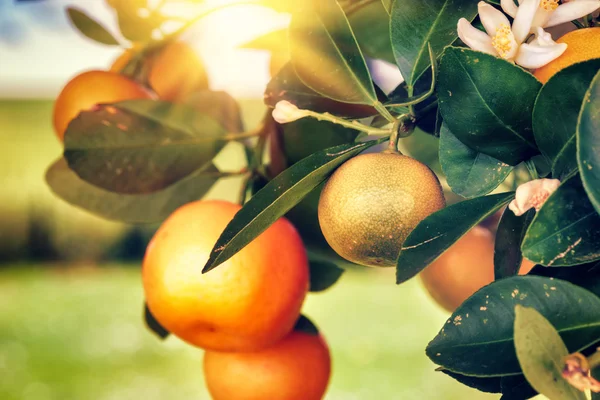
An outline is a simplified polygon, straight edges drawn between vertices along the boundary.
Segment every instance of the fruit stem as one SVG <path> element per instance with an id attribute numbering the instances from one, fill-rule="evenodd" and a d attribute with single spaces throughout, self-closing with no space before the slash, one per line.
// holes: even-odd
<path id="1" fill-rule="evenodd" d="M 367 133 L 369 135 L 387 136 L 388 135 L 393 134 L 392 128 L 385 129 L 377 128 L 365 125 L 356 120 L 349 121 L 339 117 L 333 115 L 329 113 L 319 113 L 309 110 L 305 110 L 307 115 L 320 121 L 326 121 L 340 125 L 352 129 Z M 396 119 L 393 120 L 396 122 Z"/>
<path id="2" fill-rule="evenodd" d="M 381 102 L 378 101 L 374 103 L 374 107 L 379 113 L 382 116 L 389 122 L 393 124 L 396 123 L 397 119 L 389 112 Z"/>
<path id="3" fill-rule="evenodd" d="M 530 175 L 533 180 L 539 179 L 539 175 L 537 171 L 537 169 L 534 162 L 530 159 L 524 162 L 528 170 Z"/>

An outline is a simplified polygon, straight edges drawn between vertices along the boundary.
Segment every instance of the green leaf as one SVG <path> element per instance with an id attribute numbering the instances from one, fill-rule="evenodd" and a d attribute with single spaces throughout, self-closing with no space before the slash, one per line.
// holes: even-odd
<path id="1" fill-rule="evenodd" d="M 476 151 L 489 155 L 510 165 L 515 165 L 534 156 L 537 152 L 533 136 L 531 116 L 536 96 L 542 85 L 532 75 L 515 65 L 499 58 L 483 53 L 464 48 L 447 47 L 440 61 L 438 94 L 440 111 L 451 132 L 461 141 Z"/>
<path id="2" fill-rule="evenodd" d="M 83 112 L 69 124 L 65 137 L 65 148 L 64 155 L 69 165 L 83 180 L 101 188 L 118 193 L 129 194 L 144 194 L 164 189 L 208 164 L 227 142 L 224 128 L 216 121 L 191 107 L 158 101 L 146 100 L 133 100 L 110 105 L 99 106 L 93 110 Z"/>
<path id="3" fill-rule="evenodd" d="M 501 393 L 501 377 L 477 377 L 464 375 L 460 374 L 441 368 L 439 371 L 463 384 L 467 386 L 478 390 L 487 393 Z"/>
<path id="4" fill-rule="evenodd" d="M 391 63 L 395 62 L 390 36 L 390 16 L 384 7 L 380 2 L 375 1 L 366 5 L 350 15 L 348 15 L 349 22 L 357 40 L 359 47 L 365 56 L 374 59 L 380 59 Z"/>
<path id="5" fill-rule="evenodd" d="M 586 290 L 567 282 L 556 279 L 533 276 L 517 276 L 496 281 L 481 289 L 464 302 L 452 315 L 439 333 L 428 345 L 426 353 L 433 362 L 456 373 L 483 377 L 519 375 L 521 371 L 515 352 L 513 337 L 514 307 L 518 304 L 536 309 L 554 325 L 571 352 L 579 351 L 598 341 L 600 334 L 600 298 Z"/>
<path id="6" fill-rule="evenodd" d="M 494 274 L 495 280 L 517 275 L 519 271 L 523 258 L 521 250 L 521 244 L 528 228 L 535 214 L 533 210 L 530 210 L 522 216 L 516 216 L 512 211 L 506 208 L 500 220 L 496 234 L 494 254 Z"/>
<path id="7" fill-rule="evenodd" d="M 554 278 L 570 282 L 591 292 L 600 297 L 600 261 L 591 263 L 568 267 L 545 267 L 541 265 L 537 265 L 531 270 L 529 274 L 532 275 Z"/>
<path id="8" fill-rule="evenodd" d="M 293 330 L 302 332 L 307 333 L 313 335 L 318 335 L 319 331 L 315 324 L 308 318 L 301 314 Z"/>
<path id="9" fill-rule="evenodd" d="M 443 123 L 440 132 L 439 156 L 442 169 L 453 192 L 467 198 L 477 197 L 488 194 L 495 189 L 506 179 L 514 168 L 492 157 L 474 150 L 467 146 L 454 136 L 445 123 Z"/>
<path id="10" fill-rule="evenodd" d="M 392 6 L 392 4 L 394 0 L 381 0 L 382 3 L 384 8 L 389 15 L 391 16 Z"/>
<path id="11" fill-rule="evenodd" d="M 538 95 L 533 112 L 533 128 L 536 142 L 541 152 L 553 162 L 553 177 L 560 178 L 567 175 L 577 169 L 576 148 L 576 134 L 579 114 L 583 100 L 592 80 L 600 68 L 600 58 L 572 65 L 560 71 L 549 80 L 542 88 Z"/>
<path id="12" fill-rule="evenodd" d="M 378 101 L 368 68 L 346 16 L 336 0 L 322 0 L 314 9 L 293 15 L 290 30 L 290 46 L 292 62 L 299 77 L 305 84 L 317 92 L 331 99 L 347 103 L 362 104 L 374 104 Z"/>
<path id="13" fill-rule="evenodd" d="M 539 394 L 531 386 L 522 374 L 515 375 L 505 376 L 501 377 L 501 391 L 502 395 L 501 400 L 526 400 L 531 398 Z"/>
<path id="14" fill-rule="evenodd" d="M 152 32 L 163 24 L 167 19 L 161 13 L 153 12 L 148 9 L 148 0 L 128 0 L 115 2 L 115 8 L 120 29 L 123 36 L 133 42 L 148 42 L 152 40 Z"/>
<path id="15" fill-rule="evenodd" d="M 109 31 L 99 23 L 79 9 L 74 7 L 67 7 L 67 13 L 70 21 L 77 30 L 87 37 L 99 43 L 107 45 L 119 45 L 119 43 Z"/>
<path id="16" fill-rule="evenodd" d="M 240 133 L 244 131 L 244 124 L 242 118 L 242 114 L 240 106 L 236 100 L 230 95 L 223 91 L 199 90 L 184 98 L 183 104 L 192 108 L 201 113 L 218 121 L 225 130 L 230 133 Z"/>
<path id="17" fill-rule="evenodd" d="M 392 45 L 398 67 L 409 86 L 414 86 L 418 79 L 430 67 L 430 62 L 427 46 L 430 43 L 436 58 L 443 51 L 445 47 L 453 43 L 458 37 L 456 25 L 457 21 L 463 17 L 470 21 L 474 19 L 477 14 L 477 2 L 469 0 L 396 0 L 393 4 L 391 15 L 391 31 Z"/>
<path id="18" fill-rule="evenodd" d="M 534 262 L 547 266 L 569 266 L 591 262 L 600 259 L 600 217 L 588 199 L 578 174 L 566 181 L 549 197 L 535 217 L 528 229 L 521 247 L 524 256 Z"/>
<path id="19" fill-rule="evenodd" d="M 514 338 L 516 353 L 521 367 L 529 383 L 541 394 L 553 400 L 586 400 L 585 394 L 571 386 L 562 376 L 562 370 L 564 366 L 564 359 L 569 353 L 566 346 L 557 331 L 547 319 L 534 309 L 517 304 L 515 308 Z"/>
<path id="20" fill-rule="evenodd" d="M 325 261 L 311 260 L 309 265 L 310 267 L 310 292 L 322 292 L 334 285 L 345 271 L 341 268 L 331 262 Z"/>
<path id="21" fill-rule="evenodd" d="M 372 116 L 378 113 L 374 107 L 368 105 L 343 103 L 326 97 L 316 92 L 304 84 L 298 77 L 292 64 L 288 62 L 280 71 L 268 84 L 264 95 L 264 100 L 266 105 L 274 108 L 279 101 L 286 100 L 291 102 L 302 109 L 309 109 L 316 112 L 329 112 L 335 115 L 344 117 L 361 118 Z M 385 99 L 385 94 L 376 88 L 379 99 Z"/>
<path id="22" fill-rule="evenodd" d="M 166 339 L 170 334 L 170 332 L 160 324 L 152 314 L 146 303 L 144 306 L 144 319 L 147 327 L 155 334 L 161 339 Z"/>
<path id="23" fill-rule="evenodd" d="M 511 192 L 477 198 L 454 204 L 432 214 L 419 223 L 404 242 L 397 263 L 397 283 L 402 283 L 414 276 L 431 263 L 472 228 L 480 222 L 510 202 L 514 197 L 514 193 Z"/>
<path id="24" fill-rule="evenodd" d="M 584 187 L 592 204 L 598 213 L 600 213 L 600 58 L 598 61 L 597 73 L 585 95 L 582 106 L 577 127 L 577 155 L 578 163 Z"/>
<path id="25" fill-rule="evenodd" d="M 45 179 L 54 194 L 68 203 L 104 218 L 129 223 L 154 223 L 162 221 L 178 208 L 187 203 L 202 198 L 219 178 L 219 171 L 211 164 L 203 171 L 197 172 L 167 188 L 150 194 L 138 195 L 127 195 L 110 192 L 99 188 L 82 180 L 68 166 L 65 160 L 61 158 L 51 165 L 46 173 Z"/>
<path id="26" fill-rule="evenodd" d="M 204 268 L 203 273 L 210 271 L 234 255 L 264 231 L 272 224 L 297 204 L 316 187 L 331 175 L 337 167 L 366 149 L 382 142 L 384 139 L 355 144 L 345 144 L 317 152 L 295 164 L 280 174 L 250 199 L 228 225 L 217 241 Z"/>

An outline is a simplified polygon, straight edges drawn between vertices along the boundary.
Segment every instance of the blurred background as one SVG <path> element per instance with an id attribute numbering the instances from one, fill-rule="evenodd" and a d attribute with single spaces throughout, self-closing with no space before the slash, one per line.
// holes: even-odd
<path id="1" fill-rule="evenodd" d="M 103 0 L 64 0 L 28 1 L 0 0 L 0 400 L 92 399 L 97 400 L 147 399 L 209 399 L 202 380 L 202 353 L 171 336 L 163 343 L 145 329 L 142 317 L 143 297 L 140 279 L 141 257 L 156 226 L 132 226 L 103 220 L 66 203 L 53 195 L 43 180 L 46 168 L 61 155 L 61 146 L 51 127 L 53 100 L 70 77 L 89 69 L 107 69 L 123 49 L 95 44 L 71 28 L 64 7 L 75 4 L 116 32 L 115 16 Z M 423 351 L 449 316 L 427 296 L 417 278 L 401 286 L 394 285 L 394 271 L 350 267 L 336 286 L 325 292 L 310 295 L 303 311 L 320 327 L 333 353 L 333 376 L 326 399 L 479 399 L 494 398 L 469 389 L 438 372 Z M 266 111 L 261 99 L 269 78 L 269 52 L 239 48 L 245 43 L 289 24 L 289 15 L 262 6 L 235 6 L 214 13 L 199 22 L 184 37 L 204 62 L 213 90 L 224 90 L 239 100 L 246 127 L 255 126 Z M 236 201 L 239 178 L 222 179 L 206 196 Z M 373 66 L 384 85 L 393 87 L 399 78 L 395 68 L 379 64 Z M 230 146 L 218 157 L 229 163 L 242 163 L 240 150 Z"/>

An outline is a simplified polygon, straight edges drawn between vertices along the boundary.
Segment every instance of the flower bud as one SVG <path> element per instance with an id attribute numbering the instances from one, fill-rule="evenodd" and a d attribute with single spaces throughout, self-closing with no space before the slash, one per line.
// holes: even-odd
<path id="1" fill-rule="evenodd" d="M 517 189 L 515 199 L 509 204 L 509 208 L 517 216 L 521 216 L 530 209 L 534 207 L 537 212 L 539 210 L 547 199 L 560 185 L 560 181 L 557 179 L 536 179 L 521 185 Z"/>
<path id="2" fill-rule="evenodd" d="M 295 105 L 287 101 L 283 100 L 278 102 L 272 114 L 274 119 L 281 124 L 289 123 L 308 116 L 307 110 L 300 109 Z"/>

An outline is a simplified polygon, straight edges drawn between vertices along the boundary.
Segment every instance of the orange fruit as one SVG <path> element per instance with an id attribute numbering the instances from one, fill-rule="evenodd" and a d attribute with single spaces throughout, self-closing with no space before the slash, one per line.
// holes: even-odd
<path id="1" fill-rule="evenodd" d="M 148 79 L 149 84 L 161 100 L 174 102 L 196 91 L 208 89 L 208 78 L 203 64 L 194 49 L 184 42 L 174 41 L 149 55 L 147 60 L 150 64 Z M 114 72 L 119 72 L 127 65 L 134 53 L 141 50 L 135 46 L 131 49 L 127 50 L 115 60 L 110 70 Z"/>
<path id="2" fill-rule="evenodd" d="M 282 217 L 237 254 L 215 269 L 205 274 L 201 272 L 215 243 L 241 206 L 223 201 L 197 201 L 180 207 L 162 224 L 149 244 L 144 258 L 142 274 L 144 289 L 148 306 L 154 316 L 168 330 L 190 344 L 207 349 L 219 351 L 246 351 L 259 349 L 268 346 L 281 339 L 293 329 L 308 289 L 308 264 L 306 252 L 300 237 L 292 225 Z"/>
<path id="3" fill-rule="evenodd" d="M 154 97 L 153 93 L 139 84 L 125 77 L 115 73 L 103 71 L 93 70 L 78 75 L 67 83 L 58 96 L 54 105 L 53 118 L 54 130 L 62 142 L 66 130 L 71 120 L 78 116 L 80 112 L 91 109 L 98 104 L 116 102 L 134 99 L 150 99 Z"/>
<path id="4" fill-rule="evenodd" d="M 545 83 L 556 73 L 565 68 L 576 63 L 586 61 L 595 58 L 600 58 L 600 27 L 594 27 L 575 30 L 566 34 L 557 40 L 557 43 L 566 43 L 568 46 L 565 52 L 558 58 L 544 66 L 535 70 L 534 75 L 540 82 Z"/>
<path id="5" fill-rule="evenodd" d="M 474 293 L 494 281 L 494 236 L 487 228 L 476 226 L 468 232 L 436 260 L 420 273 L 421 280 L 425 288 L 436 302 L 448 311 L 452 312 Z M 529 272 L 535 264 L 525 258 L 518 273 L 525 274 Z"/>
<path id="6" fill-rule="evenodd" d="M 322 400 L 328 384 L 331 370 L 331 362 L 328 347 L 321 336 L 295 331 L 269 348 L 254 352 L 236 353 L 227 353 L 207 351 L 204 356 L 204 372 L 206 384 L 214 400 L 263 400 L 267 399 L 288 400 Z"/>
<path id="7" fill-rule="evenodd" d="M 436 176 L 427 166 L 412 158 L 398 154 L 382 153 L 372 153 L 357 156 L 345 163 L 334 172 L 321 193 L 318 208 L 318 217 L 322 232 L 329 245 L 342 257 L 352 262 L 368 266 L 395 266 L 402 244 L 413 229 L 426 217 L 445 206 L 445 200 L 440 183 Z"/>

